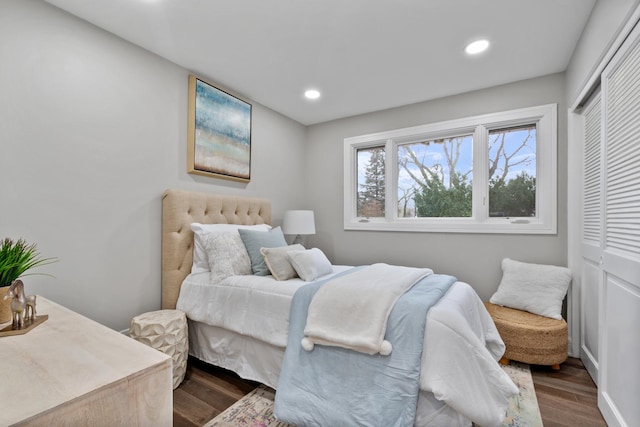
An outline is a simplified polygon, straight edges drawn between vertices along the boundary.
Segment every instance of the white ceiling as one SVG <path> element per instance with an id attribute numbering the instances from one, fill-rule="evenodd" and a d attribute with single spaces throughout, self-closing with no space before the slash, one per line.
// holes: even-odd
<path id="1" fill-rule="evenodd" d="M 50 3 L 184 67 L 210 82 L 218 84 L 306 125 L 437 98 L 564 71 L 596 0 L 132 0 L 45 0 Z M 476 57 L 470 57 L 464 53 L 465 44 L 479 38 L 488 38 L 492 44 L 488 51 Z M 322 97 L 315 101 L 304 100 L 303 91 L 312 87 L 322 91 Z"/>

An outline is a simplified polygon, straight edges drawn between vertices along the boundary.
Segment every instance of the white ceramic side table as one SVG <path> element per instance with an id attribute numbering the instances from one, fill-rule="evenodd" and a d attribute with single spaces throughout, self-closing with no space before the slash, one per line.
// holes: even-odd
<path id="1" fill-rule="evenodd" d="M 130 336 L 136 340 L 160 351 L 171 357 L 173 364 L 173 389 L 177 388 L 183 380 L 186 372 L 188 353 L 188 343 L 187 322 L 185 313 L 179 310 L 159 310 L 157 311 L 149 312 L 136 316 L 131 320 L 130 331 Z"/>

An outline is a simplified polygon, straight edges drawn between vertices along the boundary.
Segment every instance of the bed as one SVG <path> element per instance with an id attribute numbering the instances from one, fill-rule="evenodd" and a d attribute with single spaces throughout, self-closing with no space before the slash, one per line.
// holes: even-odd
<path id="1" fill-rule="evenodd" d="M 308 283 L 298 278 L 278 282 L 271 276 L 233 276 L 212 284 L 211 274 L 205 271 L 194 271 L 194 235 L 190 224 L 232 224 L 248 226 L 271 223 L 271 204 L 265 199 L 218 195 L 178 190 L 166 190 L 162 200 L 162 307 L 166 309 L 178 308 L 186 312 L 189 322 L 189 354 L 200 360 L 235 372 L 243 378 L 260 382 L 273 388 L 278 387 L 287 345 L 290 310 L 294 294 Z M 509 396 L 517 393 L 517 389 L 497 363 L 505 348 L 494 325 L 477 295 L 468 284 L 456 281 L 441 299 L 429 310 L 424 335 L 425 341 L 439 344 L 425 347 L 421 361 L 420 388 L 415 415 L 415 426 L 469 426 L 472 420 L 478 424 L 495 425 L 496 414 L 504 414 Z M 332 272 L 322 278 L 327 279 L 350 273 L 351 266 L 332 266 Z"/>

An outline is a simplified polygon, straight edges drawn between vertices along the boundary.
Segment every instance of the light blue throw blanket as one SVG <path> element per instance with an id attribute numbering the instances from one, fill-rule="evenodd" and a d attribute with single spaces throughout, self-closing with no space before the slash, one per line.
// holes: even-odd
<path id="1" fill-rule="evenodd" d="M 327 280 L 315 282 L 300 288 L 294 295 L 291 307 L 288 341 L 276 394 L 274 413 L 279 420 L 299 426 L 379 426 L 390 427 L 413 426 L 419 391 L 420 366 L 427 312 L 447 291 L 456 280 L 453 276 L 431 274 L 420 281 L 397 300 L 389 317 L 385 338 L 393 344 L 393 352 L 388 356 L 370 355 L 342 348 L 317 345 L 310 353 L 301 347 L 307 316 L 308 307 L 315 293 Z M 358 267 L 341 274 L 346 274 L 363 267 Z"/>

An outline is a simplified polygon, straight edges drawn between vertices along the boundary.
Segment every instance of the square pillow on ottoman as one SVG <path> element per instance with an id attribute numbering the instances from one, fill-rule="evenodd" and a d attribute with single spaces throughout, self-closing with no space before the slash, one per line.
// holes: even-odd
<path id="1" fill-rule="evenodd" d="M 562 319 L 561 313 L 562 303 L 572 278 L 571 272 L 568 268 L 556 266 L 520 262 L 505 258 L 502 262 L 503 276 L 497 291 L 489 301 L 494 304 L 525 311 L 558 320 Z"/>

